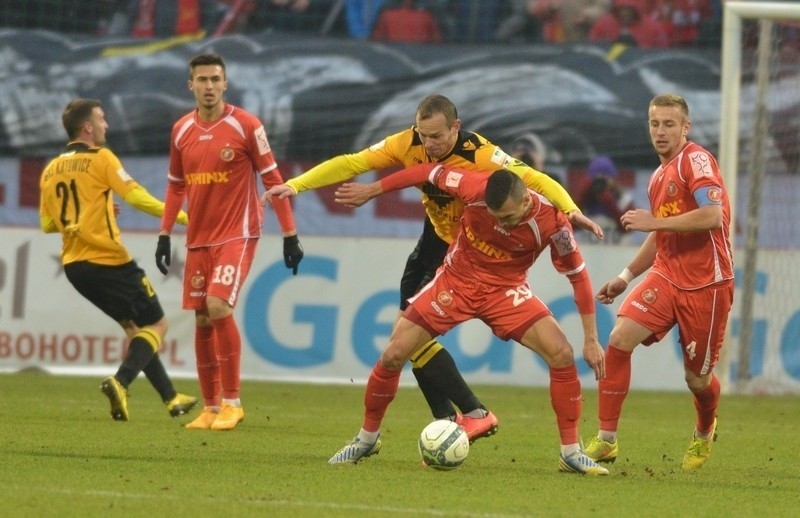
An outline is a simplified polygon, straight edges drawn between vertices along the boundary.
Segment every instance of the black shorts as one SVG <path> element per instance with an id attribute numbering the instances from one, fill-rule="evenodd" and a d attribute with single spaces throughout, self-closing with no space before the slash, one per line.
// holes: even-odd
<path id="1" fill-rule="evenodd" d="M 438 236 L 430 220 L 426 216 L 424 224 L 423 232 L 419 239 L 415 248 L 409 256 L 405 268 L 401 281 L 400 290 L 400 309 L 405 310 L 409 305 L 407 299 L 415 294 L 433 278 L 438 268 L 442 263 L 450 245 Z"/>
<path id="2" fill-rule="evenodd" d="M 66 264 L 64 268 L 67 278 L 80 294 L 117 322 L 131 320 L 139 327 L 155 324 L 165 316 L 156 294 L 144 271 L 133 261 L 118 266 L 100 265 L 85 261 Z"/>

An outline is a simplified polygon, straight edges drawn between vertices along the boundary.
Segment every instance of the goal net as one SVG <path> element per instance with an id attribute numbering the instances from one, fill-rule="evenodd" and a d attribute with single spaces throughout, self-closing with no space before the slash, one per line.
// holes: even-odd
<path id="1" fill-rule="evenodd" d="M 800 394 L 800 207 L 800 2 L 725 2 L 723 28 L 721 98 L 722 102 L 719 159 L 733 205 L 735 231 L 736 291 L 727 344 L 727 365 L 728 390 L 739 393 Z"/>

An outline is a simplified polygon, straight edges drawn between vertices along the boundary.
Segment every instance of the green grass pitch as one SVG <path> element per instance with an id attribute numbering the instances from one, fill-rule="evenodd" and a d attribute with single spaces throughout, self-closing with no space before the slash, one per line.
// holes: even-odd
<path id="1" fill-rule="evenodd" d="M 475 442 L 464 465 L 453 471 L 442 472 L 421 467 L 416 445 L 418 434 L 431 417 L 417 388 L 401 388 L 383 423 L 383 451 L 357 465 L 329 466 L 326 459 L 356 433 L 361 423 L 363 386 L 249 382 L 241 384 L 246 419 L 234 432 L 187 431 L 181 427 L 193 416 L 171 419 L 144 377 L 131 386 L 130 423 L 111 420 L 107 401 L 99 390 L 100 379 L 23 373 L 0 375 L 0 495 L 3 516 L 167 516 L 171 518 L 209 516 L 399 516 L 480 517 L 565 516 L 796 516 L 800 505 L 797 447 L 792 443 L 800 426 L 799 398 L 723 396 L 719 414 L 719 439 L 704 469 L 684 473 L 679 466 L 692 432 L 693 408 L 688 391 L 674 393 L 632 392 L 627 399 L 620 428 L 620 456 L 608 477 L 587 477 L 557 472 L 558 438 L 546 389 L 494 386 L 474 387 L 481 398 L 501 419 L 498 435 Z M 596 431 L 596 391 L 585 386 L 581 433 L 584 438 Z M 179 391 L 200 394 L 195 380 L 176 380 Z"/>

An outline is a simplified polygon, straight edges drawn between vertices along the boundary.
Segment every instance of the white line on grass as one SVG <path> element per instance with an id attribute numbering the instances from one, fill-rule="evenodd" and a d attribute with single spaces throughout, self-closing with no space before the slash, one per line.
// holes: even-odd
<path id="1" fill-rule="evenodd" d="M 461 511 L 455 511 L 370 505 L 364 504 L 344 504 L 333 502 L 318 502 L 291 500 L 272 500 L 255 498 L 246 499 L 237 498 L 235 504 L 239 505 L 262 506 L 271 506 L 328 509 L 420 515 L 435 516 L 454 516 L 474 518 L 521 518 L 526 515 L 514 515 L 489 513 L 465 513 Z M 183 501 L 184 497 L 176 495 L 155 494 L 147 493 L 128 493 L 113 491 L 92 490 L 88 491 L 77 491 L 68 489 L 40 488 L 40 493 L 79 495 L 90 497 L 107 497 L 125 499 L 166 499 Z M 193 500 L 205 500 L 209 502 L 219 503 L 221 499 L 217 497 L 193 497 Z M 14 491 L 24 489 L 16 486 L 5 486 Z"/>

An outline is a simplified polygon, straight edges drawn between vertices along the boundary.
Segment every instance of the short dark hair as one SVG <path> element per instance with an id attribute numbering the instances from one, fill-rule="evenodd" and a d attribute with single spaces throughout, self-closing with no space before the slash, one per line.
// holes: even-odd
<path id="1" fill-rule="evenodd" d="M 84 123 L 90 120 L 94 108 L 101 106 L 101 102 L 95 99 L 77 98 L 70 101 L 65 108 L 62 114 L 62 124 L 70 140 L 77 138 L 80 134 Z"/>
<path id="2" fill-rule="evenodd" d="M 485 198 L 486 205 L 493 210 L 499 210 L 506 201 L 510 198 L 518 202 L 522 201 L 526 191 L 526 187 L 520 176 L 506 169 L 501 169 L 493 172 L 490 176 L 486 185 Z"/>
<path id="3" fill-rule="evenodd" d="M 206 54 L 201 54 L 194 57 L 189 61 L 190 80 L 193 78 L 194 71 L 197 66 L 210 65 L 218 65 L 221 67 L 224 79 L 226 76 L 226 66 L 221 56 L 214 53 L 204 53 Z"/>
<path id="4" fill-rule="evenodd" d="M 416 111 L 416 116 L 420 119 L 425 120 L 439 113 L 444 114 L 448 127 L 452 127 L 458 117 L 456 106 L 445 96 L 438 94 L 433 94 L 426 97 L 420 102 Z"/>

